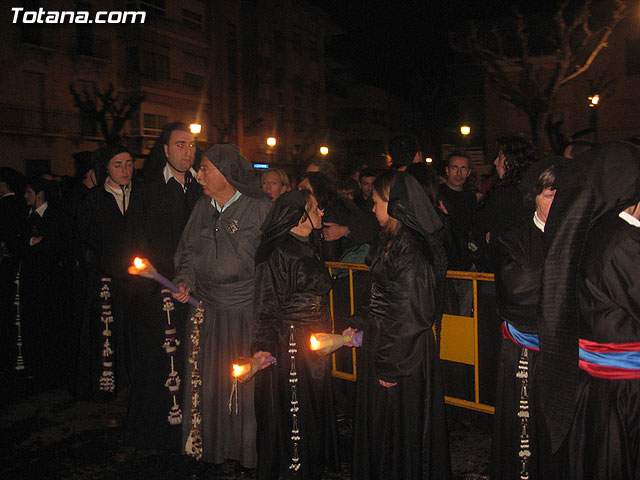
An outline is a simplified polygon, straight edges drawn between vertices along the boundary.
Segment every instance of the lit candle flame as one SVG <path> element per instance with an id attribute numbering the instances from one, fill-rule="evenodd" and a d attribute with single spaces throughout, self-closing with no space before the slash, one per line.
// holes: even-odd
<path id="1" fill-rule="evenodd" d="M 145 267 L 146 266 L 142 259 L 138 257 L 137 256 L 134 260 L 134 265 L 137 269 L 141 269 Z"/>
<path id="2" fill-rule="evenodd" d="M 316 337 L 314 336 L 316 335 L 311 335 L 310 339 L 311 349 L 312 350 L 318 350 L 320 347 L 320 343 Z"/>
<path id="3" fill-rule="evenodd" d="M 246 372 L 246 365 L 233 364 L 232 366 L 233 370 L 233 376 L 237 378 L 243 376 Z"/>

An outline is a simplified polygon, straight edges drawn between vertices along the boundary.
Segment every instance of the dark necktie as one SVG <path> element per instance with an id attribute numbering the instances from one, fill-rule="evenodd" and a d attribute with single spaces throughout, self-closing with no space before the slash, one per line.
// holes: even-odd
<path id="1" fill-rule="evenodd" d="M 121 191 L 122 189 L 123 199 L 123 216 L 125 213 L 127 208 L 126 201 L 126 194 L 128 187 L 128 185 L 120 185 Z"/>

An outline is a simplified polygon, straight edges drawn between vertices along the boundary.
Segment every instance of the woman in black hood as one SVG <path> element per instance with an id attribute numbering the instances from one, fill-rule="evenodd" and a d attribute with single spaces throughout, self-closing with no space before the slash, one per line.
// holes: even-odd
<path id="1" fill-rule="evenodd" d="M 436 314 L 435 300 L 437 277 L 434 265 L 434 257 L 428 238 L 443 227 L 438 215 L 423 189 L 415 178 L 402 172 L 389 172 L 375 180 L 373 196 L 374 212 L 383 230 L 379 248 L 371 267 L 371 296 L 368 311 L 352 318 L 351 326 L 364 330 L 358 375 L 358 390 L 352 478 L 379 478 L 406 479 L 429 478 L 447 479 L 451 477 L 448 437 L 436 343 L 432 329 Z"/>
<path id="2" fill-rule="evenodd" d="M 276 358 L 277 364 L 264 369 L 255 376 L 255 409 L 257 424 L 258 479 L 286 478 L 317 479 L 326 470 L 337 471 L 337 456 L 336 428 L 331 382 L 330 356 L 320 356 L 309 349 L 311 333 L 330 332 L 331 326 L 328 298 L 332 280 L 309 240 L 309 236 L 315 228 L 321 227 L 323 213 L 313 195 L 306 190 L 287 192 L 278 197 L 262 227 L 262 238 L 256 254 L 256 301 L 261 305 L 253 347 L 254 357 L 262 360 L 271 355 Z"/>

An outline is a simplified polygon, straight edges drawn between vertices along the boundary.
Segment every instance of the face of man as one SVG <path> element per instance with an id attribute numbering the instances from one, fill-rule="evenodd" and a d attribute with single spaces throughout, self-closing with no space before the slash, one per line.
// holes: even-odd
<path id="1" fill-rule="evenodd" d="M 469 159 L 465 157 L 459 157 L 455 156 L 450 159 L 449 165 L 445 168 L 446 178 L 446 182 L 449 187 L 454 190 L 461 191 L 464 184 L 470 173 Z"/>
<path id="2" fill-rule="evenodd" d="M 213 198 L 218 195 L 225 192 L 229 189 L 230 185 L 222 173 L 204 156 L 196 177 L 198 181 L 202 186 L 205 194 L 210 197 Z"/>
<path id="3" fill-rule="evenodd" d="M 28 206 L 35 207 L 36 203 L 36 194 L 33 189 L 29 186 L 27 186 L 25 194 L 25 199 Z"/>
<path id="4" fill-rule="evenodd" d="M 377 177 L 366 176 L 368 177 L 362 177 L 360 180 L 360 185 L 363 195 L 364 199 L 368 199 L 370 196 L 373 190 L 373 184 L 376 178 Z"/>
<path id="5" fill-rule="evenodd" d="M 286 188 L 282 183 L 279 175 L 275 172 L 266 172 L 261 179 L 261 187 L 264 192 L 271 197 L 271 200 L 274 201 L 283 193 L 285 192 Z"/>
<path id="6" fill-rule="evenodd" d="M 174 130 L 171 134 L 169 140 L 168 145 L 164 145 L 164 150 L 169 162 L 170 168 L 180 173 L 184 173 L 192 167 L 195 154 L 195 146 L 194 137 L 191 133 L 179 130 Z"/>
<path id="7" fill-rule="evenodd" d="M 113 184 L 118 185 L 127 185 L 131 181 L 133 174 L 133 160 L 131 155 L 127 152 L 123 152 L 116 155 L 109 160 L 107 167 L 108 180 Z"/>

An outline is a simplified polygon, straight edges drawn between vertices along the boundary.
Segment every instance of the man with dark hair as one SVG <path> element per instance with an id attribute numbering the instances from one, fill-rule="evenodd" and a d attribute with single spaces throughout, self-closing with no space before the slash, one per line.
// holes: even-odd
<path id="1" fill-rule="evenodd" d="M 133 331 L 136 356 L 136 368 L 132 381 L 127 422 L 127 443 L 136 448 L 178 450 L 181 436 L 180 424 L 174 425 L 168 420 L 169 412 L 173 405 L 173 395 L 165 384 L 174 370 L 186 384 L 184 373 L 184 334 L 187 317 L 187 307 L 180 303 L 175 303 L 171 312 L 171 323 L 178 341 L 176 353 L 173 357 L 173 369 L 170 357 L 163 348 L 167 318 L 161 285 L 151 281 L 142 281 L 140 288 L 140 294 L 135 313 L 136 319 Z M 196 180 L 196 172 L 193 167 L 195 156 L 195 143 L 193 135 L 184 123 L 176 122 L 164 126 L 162 134 L 153 150 L 149 168 L 145 172 L 144 196 L 143 253 L 163 276 L 171 279 L 174 274 L 173 256 L 195 204 L 202 194 L 202 189 Z"/>
<path id="2" fill-rule="evenodd" d="M 456 151 L 447 156 L 445 162 L 445 182 L 439 186 L 439 195 L 446 212 L 451 219 L 453 233 L 457 241 L 459 258 L 449 258 L 449 270 L 467 270 L 472 266 L 467 245 L 476 207 L 476 198 L 472 191 L 462 189 L 471 172 L 470 162 L 468 157 L 464 152 Z"/>
<path id="3" fill-rule="evenodd" d="M 418 163 L 423 161 L 423 154 L 416 138 L 411 135 L 403 135 L 390 139 L 388 146 L 388 152 L 392 161 L 392 167 L 399 171 L 404 171 L 409 164 L 414 163 Z"/>
<path id="4" fill-rule="evenodd" d="M 373 207 L 372 193 L 373 189 L 373 184 L 378 175 L 377 171 L 371 168 L 364 168 L 360 174 L 360 178 L 359 182 L 360 186 L 360 193 L 355 197 L 354 202 L 364 211 L 373 215 L 372 209 Z"/>

